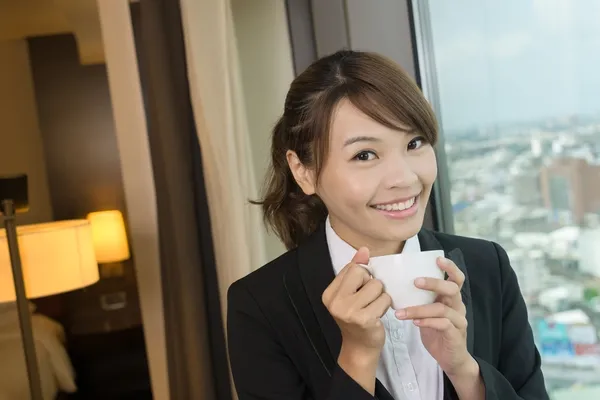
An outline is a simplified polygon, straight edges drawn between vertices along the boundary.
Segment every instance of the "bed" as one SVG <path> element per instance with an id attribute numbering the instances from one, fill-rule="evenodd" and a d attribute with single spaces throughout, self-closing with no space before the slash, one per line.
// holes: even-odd
<path id="1" fill-rule="evenodd" d="M 32 323 L 36 345 L 36 350 L 40 372 L 44 400 L 55 400 L 60 393 L 72 393 L 76 391 L 74 368 L 65 348 L 65 333 L 63 327 L 53 319 L 35 312 L 35 305 L 30 303 L 30 309 L 32 313 Z M 15 303 L 0 303 L 0 400 L 30 400 L 27 372 L 20 333 L 19 320 Z"/>

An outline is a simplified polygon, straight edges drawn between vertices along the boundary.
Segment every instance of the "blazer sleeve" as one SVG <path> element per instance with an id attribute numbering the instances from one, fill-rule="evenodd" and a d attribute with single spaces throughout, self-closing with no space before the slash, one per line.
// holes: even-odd
<path id="1" fill-rule="evenodd" d="M 231 286 L 228 291 L 228 309 L 227 322 L 229 355 L 233 378 L 239 400 L 314 400 L 318 399 L 306 383 L 278 340 L 274 330 L 255 299 L 241 280 Z M 338 365 L 332 373 L 327 400 L 373 400 L 374 398 L 341 369 Z"/>
<path id="2" fill-rule="evenodd" d="M 499 260 L 502 288 L 502 325 L 500 357 L 497 369 L 483 360 L 476 358 L 485 387 L 485 400 L 545 400 L 549 399 L 545 386 L 544 379 L 541 369 L 541 361 L 539 353 L 535 345 L 532 330 L 529 324 L 526 305 L 520 290 L 516 275 L 510 264 L 507 254 L 502 247 L 495 243 L 494 244 Z"/>

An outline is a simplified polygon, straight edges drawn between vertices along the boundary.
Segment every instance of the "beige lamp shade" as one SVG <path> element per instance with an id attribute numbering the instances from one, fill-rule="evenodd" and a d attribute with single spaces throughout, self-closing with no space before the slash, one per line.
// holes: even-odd
<path id="1" fill-rule="evenodd" d="M 123 261 L 129 259 L 130 255 L 124 221 L 121 211 L 114 210 L 89 213 L 87 217 L 91 225 L 96 257 L 98 263 L 107 263 Z"/>
<path id="2" fill-rule="evenodd" d="M 36 298 L 70 291 L 88 286 L 99 280 L 99 272 L 95 256 L 90 223 L 86 220 L 68 220 L 41 224 L 25 225 L 17 227 L 18 242 L 22 265 L 23 277 L 28 298 Z M 13 277 L 8 246 L 5 229 L 0 229 L 0 302 L 11 302 L 16 300 Z"/>

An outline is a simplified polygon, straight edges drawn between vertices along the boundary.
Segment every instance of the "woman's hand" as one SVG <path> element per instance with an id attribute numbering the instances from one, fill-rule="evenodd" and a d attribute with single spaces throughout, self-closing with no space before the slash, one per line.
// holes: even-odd
<path id="1" fill-rule="evenodd" d="M 440 257 L 437 262 L 440 268 L 448 274 L 448 280 L 444 280 L 429 278 L 419 278 L 414 282 L 417 287 L 435 292 L 438 296 L 433 304 L 408 308 L 396 312 L 396 316 L 400 319 L 412 319 L 415 325 L 420 327 L 421 338 L 425 347 L 446 374 L 452 383 L 460 399 L 476 400 L 485 399 L 485 389 L 476 360 L 469 354 L 466 343 L 467 329 L 466 309 L 460 293 L 465 280 L 464 274 L 451 260 Z"/>
<path id="2" fill-rule="evenodd" d="M 414 324 L 420 328 L 422 342 L 428 351 L 448 376 L 459 375 L 473 367 L 473 359 L 467 350 L 466 341 L 467 322 L 465 305 L 463 304 L 460 292 L 465 279 L 464 273 L 451 261 L 445 258 L 438 258 L 438 266 L 448 274 L 448 280 L 429 278 L 419 278 L 414 282 L 417 287 L 435 292 L 438 296 L 433 304 L 411 307 L 396 312 L 397 318 L 405 320 L 413 320 Z"/>
<path id="3" fill-rule="evenodd" d="M 337 363 L 358 383 L 370 393 L 374 394 L 375 378 L 376 369 L 381 350 L 385 342 L 385 331 L 380 318 L 384 315 L 391 305 L 391 297 L 383 292 L 383 284 L 378 280 L 372 278 L 365 268 L 357 264 L 369 264 L 369 251 L 365 247 L 359 249 L 351 262 L 344 267 L 324 292 L 322 298 L 324 304 L 340 328 L 342 337 L 342 347 Z"/>

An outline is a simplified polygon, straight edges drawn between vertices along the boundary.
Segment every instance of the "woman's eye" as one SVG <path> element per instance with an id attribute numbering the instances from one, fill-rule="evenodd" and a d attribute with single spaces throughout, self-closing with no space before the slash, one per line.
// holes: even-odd
<path id="1" fill-rule="evenodd" d="M 376 154 L 372 151 L 360 151 L 354 158 L 355 160 L 360 161 L 370 161 L 377 158 Z"/>
<path id="2" fill-rule="evenodd" d="M 421 147 L 426 143 L 424 137 L 418 137 L 411 140 L 408 145 L 408 150 L 415 150 Z"/>

